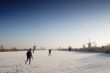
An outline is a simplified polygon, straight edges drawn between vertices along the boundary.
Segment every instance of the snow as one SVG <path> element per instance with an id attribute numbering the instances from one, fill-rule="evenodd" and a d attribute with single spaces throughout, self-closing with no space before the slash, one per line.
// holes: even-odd
<path id="1" fill-rule="evenodd" d="M 52 55 L 50 56 L 48 56 L 48 51 L 46 50 L 42 51 L 35 51 L 35 53 L 33 55 L 33 59 L 30 65 L 28 64 L 29 63 L 25 64 L 26 56 L 26 51 L 22 52 L 1 52 L 0 55 L 0 73 L 110 73 L 110 54 L 98 53 L 92 53 L 76 52 L 60 51 L 52 51 Z"/>

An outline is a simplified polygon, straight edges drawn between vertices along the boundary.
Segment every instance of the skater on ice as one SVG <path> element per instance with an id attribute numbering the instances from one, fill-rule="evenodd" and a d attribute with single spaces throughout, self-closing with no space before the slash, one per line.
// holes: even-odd
<path id="1" fill-rule="evenodd" d="M 49 52 L 48 56 L 51 56 L 51 49 L 48 50 Z"/>
<path id="2" fill-rule="evenodd" d="M 31 59 L 33 59 L 32 52 L 31 51 L 31 47 L 27 52 L 26 54 L 27 58 L 27 60 L 25 62 L 26 64 L 28 60 L 30 65 Z"/>

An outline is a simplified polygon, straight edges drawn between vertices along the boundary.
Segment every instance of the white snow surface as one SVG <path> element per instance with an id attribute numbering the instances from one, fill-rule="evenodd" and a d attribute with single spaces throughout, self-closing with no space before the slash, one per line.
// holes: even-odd
<path id="1" fill-rule="evenodd" d="M 26 56 L 26 51 L 22 52 L 0 52 L 0 73 L 110 73 L 110 54 L 98 53 L 90 53 L 78 52 L 58 51 L 52 51 L 52 55 L 50 56 L 48 56 L 48 50 L 43 50 L 45 51 L 35 51 L 35 53 L 33 55 L 33 61 L 32 59 L 30 66 L 27 62 L 27 64 L 25 64 Z"/>

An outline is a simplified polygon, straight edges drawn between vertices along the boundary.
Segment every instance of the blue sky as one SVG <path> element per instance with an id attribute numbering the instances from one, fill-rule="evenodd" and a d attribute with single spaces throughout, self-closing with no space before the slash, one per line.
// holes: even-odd
<path id="1" fill-rule="evenodd" d="M 68 47 L 69 45 L 75 48 L 78 47 L 76 48 L 82 47 L 82 45 L 87 43 L 89 38 L 91 38 L 91 42 L 92 41 L 96 42 L 98 46 L 104 45 L 110 43 L 110 18 L 110 1 L 108 0 L 63 0 L 2 0 L 4 1 L 1 0 L 0 9 L 0 45 L 4 45 L 4 47 L 10 48 L 14 47 L 21 48 L 28 48 L 32 47 L 34 42 L 39 46 L 37 47 L 53 48 L 64 47 Z"/>

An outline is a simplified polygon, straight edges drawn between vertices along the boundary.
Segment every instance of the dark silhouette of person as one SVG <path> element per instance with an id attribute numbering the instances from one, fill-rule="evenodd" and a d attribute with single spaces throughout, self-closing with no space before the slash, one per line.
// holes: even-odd
<path id="1" fill-rule="evenodd" d="M 28 59 L 24 62 L 27 63 L 28 60 L 30 65 L 31 59 L 32 58 L 33 58 L 31 50 L 31 47 L 27 52 L 26 54 L 27 58 Z"/>
<path id="2" fill-rule="evenodd" d="M 48 56 L 51 56 L 51 49 L 48 50 L 49 52 Z"/>

